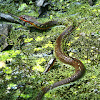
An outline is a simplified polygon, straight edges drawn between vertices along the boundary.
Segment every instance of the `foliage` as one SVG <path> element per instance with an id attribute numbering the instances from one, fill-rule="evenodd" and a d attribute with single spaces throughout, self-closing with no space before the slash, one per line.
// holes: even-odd
<path id="1" fill-rule="evenodd" d="M 95 100 L 99 100 L 100 98 L 100 70 L 99 66 L 100 66 L 99 62 L 100 58 L 99 54 L 100 42 L 100 37 L 99 39 L 100 33 L 100 1 L 98 0 L 97 0 L 96 5 L 92 6 L 88 6 L 90 5 L 85 1 L 87 0 L 60 0 L 58 3 L 58 0 L 53 0 L 51 1 L 54 7 L 49 7 L 50 11 L 47 12 L 47 17 L 42 18 L 38 19 L 38 21 L 43 22 L 45 22 L 52 19 L 58 20 L 63 22 L 63 25 L 55 26 L 51 28 L 52 29 L 46 31 L 42 31 L 34 30 L 30 32 L 28 29 L 19 25 L 13 24 L 13 27 L 9 40 L 13 41 L 14 45 L 12 50 L 8 51 L 0 52 L 0 99 L 5 100 L 35 100 L 36 97 L 43 87 L 47 86 L 72 75 L 74 72 L 74 68 L 68 65 L 66 65 L 58 61 L 56 62 L 54 66 L 55 68 L 53 69 L 49 72 L 45 74 L 42 74 L 45 69 L 47 65 L 47 63 L 54 55 L 51 53 L 54 48 L 56 38 L 61 34 L 66 27 L 64 25 L 65 25 L 68 25 L 73 22 L 77 23 L 82 21 L 83 20 L 84 20 L 76 30 L 72 32 L 72 34 L 68 37 L 66 36 L 63 41 L 62 44 L 63 51 L 73 57 L 80 59 L 84 64 L 86 68 L 86 72 L 84 76 L 76 82 L 56 88 L 45 94 L 43 100 Z M 22 3 L 22 4 L 17 5 L 12 2 L 11 4 L 0 4 L 0 6 L 1 12 L 5 13 L 9 13 L 10 12 L 15 15 L 19 16 L 20 15 L 24 15 L 24 14 L 32 16 L 38 16 L 38 9 L 40 8 L 33 6 L 35 5 L 27 5 Z M 26 35 L 27 37 L 28 38 L 24 38 L 24 41 L 25 45 L 21 47 L 21 40 L 18 41 L 18 37 L 22 35 Z M 24 9 L 23 4 L 25 7 Z M 17 29 L 18 27 L 18 30 L 14 30 Z"/>

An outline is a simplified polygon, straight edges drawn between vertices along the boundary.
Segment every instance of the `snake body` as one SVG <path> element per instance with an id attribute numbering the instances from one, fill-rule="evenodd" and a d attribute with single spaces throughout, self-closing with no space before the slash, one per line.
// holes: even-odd
<path id="1" fill-rule="evenodd" d="M 67 56 L 62 50 L 62 46 L 61 48 L 62 41 L 64 37 L 64 36 L 68 35 L 66 36 L 70 35 L 70 33 L 76 28 L 74 27 L 76 26 L 72 25 L 68 27 L 57 39 L 55 43 L 55 54 L 56 58 L 57 58 L 62 62 L 66 64 L 68 64 L 74 67 L 75 69 L 75 74 L 74 74 L 70 77 L 57 82 L 49 86 L 42 89 L 42 90 L 38 95 L 36 100 L 41 100 L 44 94 L 49 91 L 49 90 L 62 85 L 67 84 L 71 82 L 73 82 L 82 77 L 85 72 L 85 68 L 82 62 L 79 60 L 75 58 L 73 58 L 69 56 Z M 33 22 L 29 20 L 27 20 L 27 15 L 25 18 L 25 14 L 23 18 L 22 16 L 20 17 L 21 19 L 22 20 L 29 23 L 34 23 L 34 26 L 43 26 L 38 29 L 42 29 L 40 28 L 49 29 L 47 28 L 51 27 L 56 24 L 58 23 L 55 21 L 50 21 L 46 23 L 42 24 L 38 23 L 37 21 L 33 21 Z"/>
<path id="2" fill-rule="evenodd" d="M 32 25 L 36 28 L 42 30 L 44 30 L 48 29 L 53 26 L 58 24 L 58 22 L 56 21 L 50 21 L 42 24 L 42 23 L 37 22 L 39 21 L 35 21 L 37 20 L 33 17 L 25 15 L 21 15 L 19 18 L 23 21 L 27 22 Z"/>

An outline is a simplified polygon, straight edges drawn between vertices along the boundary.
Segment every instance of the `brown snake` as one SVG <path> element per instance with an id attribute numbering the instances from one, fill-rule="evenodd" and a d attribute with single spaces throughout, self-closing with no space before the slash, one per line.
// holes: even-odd
<path id="1" fill-rule="evenodd" d="M 75 74 L 74 74 L 70 77 L 62 80 L 53 84 L 42 89 L 42 90 L 38 95 L 36 99 L 37 100 L 41 100 L 45 93 L 46 93 L 50 90 L 54 88 L 62 85 L 67 84 L 71 82 L 73 82 L 82 77 L 85 72 L 85 68 L 82 62 L 79 60 L 75 58 L 73 58 L 67 55 L 62 51 L 62 46 L 61 48 L 62 41 L 64 37 L 64 36 L 69 35 L 70 35 L 70 33 L 76 28 L 74 27 L 76 26 L 72 25 L 68 27 L 57 39 L 55 43 L 55 54 L 56 58 L 57 58 L 62 62 L 66 64 L 68 64 L 74 67 L 75 69 Z M 40 29 L 44 30 L 49 28 L 52 27 L 52 26 L 57 24 L 57 21 L 50 21 L 43 24 L 40 23 L 35 20 L 31 21 L 32 17 L 26 16 L 27 15 L 23 15 L 19 17 L 20 19 L 31 24 L 32 25 L 37 28 Z"/>

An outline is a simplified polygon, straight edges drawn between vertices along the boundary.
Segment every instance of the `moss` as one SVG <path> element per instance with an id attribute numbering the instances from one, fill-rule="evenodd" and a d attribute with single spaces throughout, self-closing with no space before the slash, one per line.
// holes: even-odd
<path id="1" fill-rule="evenodd" d="M 43 100 L 47 100 L 51 99 L 56 100 L 75 100 L 79 99 L 86 100 L 96 100 L 100 98 L 99 93 L 100 92 L 99 85 L 100 70 L 99 67 L 99 46 L 100 38 L 99 40 L 100 32 L 100 8 L 100 4 L 99 0 L 97 0 L 96 5 L 95 5 L 91 7 L 86 1 L 86 0 L 83 1 L 79 0 L 69 0 L 70 2 L 69 4 L 67 1 L 61 0 L 58 3 L 57 0 L 52 0 L 53 3 L 54 1 L 54 7 L 50 8 L 48 8 L 52 10 L 47 12 L 48 17 L 37 19 L 42 23 L 43 21 L 43 23 L 49 20 L 56 20 L 60 21 L 64 24 L 62 25 L 55 26 L 50 29 L 51 30 L 44 31 L 34 30 L 31 32 L 25 27 L 19 25 L 13 24 L 13 28 L 11 33 L 10 34 L 10 41 L 13 41 L 14 45 L 13 50 L 8 52 L 1 52 L 0 55 L 0 61 L 4 61 L 8 64 L 6 65 L 7 71 L 4 67 L 0 68 L 1 74 L 0 72 L 2 82 L 0 84 L 1 84 L 1 88 L 0 97 L 6 97 L 3 99 L 9 99 L 9 95 L 11 96 L 11 100 L 13 100 L 14 97 L 18 99 L 25 99 L 34 100 L 37 95 L 38 92 L 44 87 L 70 76 L 74 73 L 74 68 L 68 65 L 66 65 L 58 61 L 56 62 L 54 66 L 55 68 L 49 72 L 45 75 L 42 74 L 43 70 L 44 70 L 47 63 L 54 55 L 50 54 L 52 50 L 54 50 L 55 41 L 57 37 L 61 34 L 66 27 L 65 25 L 70 25 L 73 21 L 77 27 L 78 22 L 79 22 L 83 21 L 77 29 L 71 33 L 71 35 L 65 37 L 63 42 L 62 43 L 62 48 L 65 53 L 69 53 L 70 56 L 75 57 L 81 60 L 84 64 L 86 68 L 86 72 L 84 76 L 79 80 L 67 86 L 65 84 L 63 87 L 59 87 L 56 89 L 54 89 L 49 92 L 44 96 Z M 0 8 L 2 13 L 7 13 L 11 12 L 13 14 L 18 16 L 23 14 L 33 16 L 38 16 L 38 8 L 33 5 L 28 5 L 27 8 L 19 12 L 17 9 L 20 7 L 12 3 L 5 6 L 5 4 L 1 4 Z M 26 35 L 28 37 L 23 39 L 26 44 L 20 48 L 20 43 L 21 43 L 20 39 L 18 42 L 18 37 L 22 35 Z M 17 89 L 12 89 L 12 91 L 11 91 L 6 87 L 9 83 L 16 84 L 18 85 Z M 17 52 L 17 49 L 21 50 L 19 51 L 21 52 Z M 33 8 L 34 6 L 34 10 L 33 12 Z M 14 29 L 18 28 L 18 30 Z M 6 53 L 7 55 L 3 54 Z M 20 94 L 21 91 L 21 96 Z"/>

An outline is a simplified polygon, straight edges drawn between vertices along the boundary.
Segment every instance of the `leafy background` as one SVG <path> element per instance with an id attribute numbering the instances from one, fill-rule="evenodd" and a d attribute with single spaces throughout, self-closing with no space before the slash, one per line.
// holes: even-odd
<path id="1" fill-rule="evenodd" d="M 51 20 L 56 20 L 61 21 L 65 25 L 60 25 L 52 27 L 51 29 L 46 31 L 42 31 L 34 30 L 30 32 L 29 28 L 16 24 L 13 23 L 13 28 L 10 34 L 9 41 L 13 41 L 14 45 L 12 49 L 12 50 L 0 52 L 0 99 L 3 100 L 35 100 L 36 97 L 43 87 L 47 86 L 63 79 L 70 76 L 74 73 L 74 68 L 68 65 L 66 65 L 62 63 L 58 60 L 54 65 L 54 69 L 53 69 L 49 72 L 45 74 L 42 74 L 46 67 L 49 60 L 54 57 L 54 54 L 50 53 L 54 50 L 55 41 L 57 38 L 63 31 L 66 27 L 64 26 L 69 23 L 75 22 L 76 24 L 86 18 L 88 20 L 84 20 L 76 30 L 72 32 L 72 34 L 64 39 L 62 45 L 63 51 L 71 56 L 81 60 L 85 66 L 86 68 L 86 72 L 84 76 L 82 78 L 75 82 L 54 89 L 45 94 L 43 100 L 78 100 L 76 99 L 85 100 L 99 100 L 100 98 L 100 54 L 99 56 L 100 50 L 100 1 L 98 0 L 94 6 L 90 6 L 87 1 L 88 0 L 70 0 L 69 4 L 67 1 L 63 0 L 51 0 L 53 7 L 49 7 L 49 11 L 47 13 L 43 18 L 39 18 L 38 21 L 42 23 Z M 4 3 L 0 4 L 0 9 L 2 13 L 11 13 L 17 16 L 24 15 L 34 16 L 36 17 L 39 15 L 38 12 L 39 7 L 36 7 L 34 3 L 30 0 L 30 4 L 28 5 L 20 1 L 19 4 L 15 4 L 14 2 L 10 3 Z M 22 35 L 26 35 L 26 36 L 23 40 L 25 44 L 25 45 L 20 48 L 21 42 L 18 38 L 18 37 Z M 9 2 L 9 0 L 6 1 Z M 3 22 L 6 23 L 8 22 Z M 12 23 L 7 23 L 10 24 Z"/>

